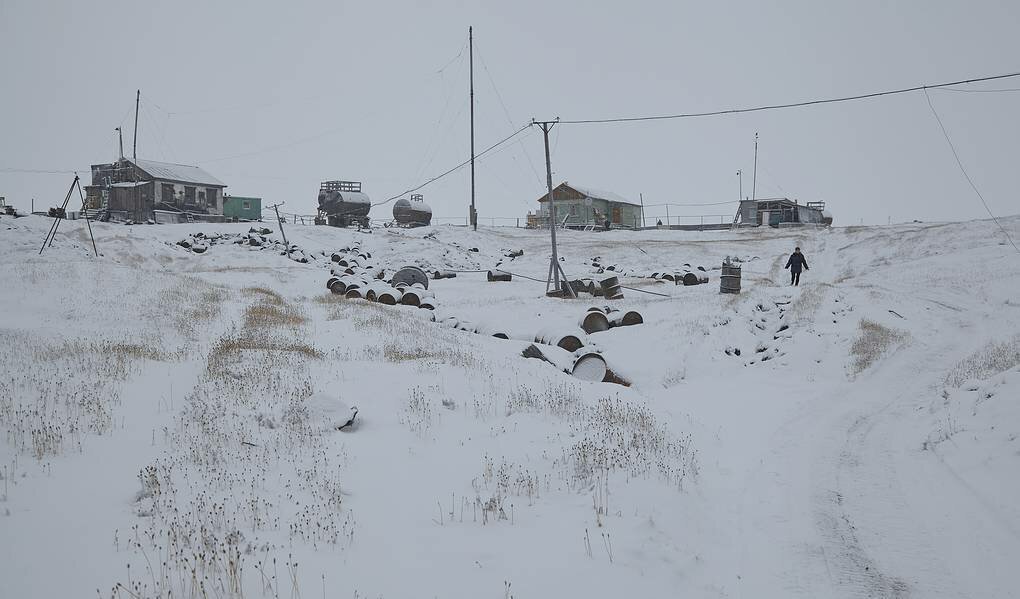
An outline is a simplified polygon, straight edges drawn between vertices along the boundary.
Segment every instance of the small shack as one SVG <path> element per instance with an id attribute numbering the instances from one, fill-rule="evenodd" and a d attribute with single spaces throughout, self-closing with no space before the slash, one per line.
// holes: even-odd
<path id="1" fill-rule="evenodd" d="M 825 210 L 825 203 L 820 201 L 801 204 L 796 200 L 792 200 L 788 198 L 766 198 L 753 200 L 741 200 L 734 223 L 740 226 L 760 226 L 764 225 L 773 227 L 807 225 L 829 226 L 832 222 L 832 218 Z"/>
<path id="2" fill-rule="evenodd" d="M 641 226 L 642 208 L 640 204 L 634 203 L 615 193 L 575 185 L 564 181 L 553 190 L 556 208 L 556 220 L 565 227 L 581 229 L 591 227 L 602 229 L 608 220 L 612 228 L 637 228 Z M 538 213 L 528 215 L 528 226 L 548 226 L 549 212 L 548 192 L 538 199 L 540 205 Z"/>
<path id="3" fill-rule="evenodd" d="M 225 195 L 223 199 L 223 215 L 227 220 L 238 221 L 260 221 L 262 218 L 262 199 L 257 197 L 251 197 L 233 196 Z"/>
<path id="4" fill-rule="evenodd" d="M 189 214 L 207 220 L 222 220 L 224 183 L 197 166 L 185 165 L 122 157 L 114 163 L 92 165 L 92 184 L 85 187 L 88 208 L 108 211 L 112 215 L 140 222 L 148 220 L 158 220 L 156 213 L 160 212 L 173 216 Z M 182 218 L 171 222 L 186 222 Z"/>

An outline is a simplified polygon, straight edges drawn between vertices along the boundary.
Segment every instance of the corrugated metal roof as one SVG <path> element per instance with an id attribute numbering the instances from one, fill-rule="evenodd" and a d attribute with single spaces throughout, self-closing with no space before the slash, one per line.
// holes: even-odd
<path id="1" fill-rule="evenodd" d="M 610 202 L 626 204 L 636 206 L 640 205 L 629 200 L 618 194 L 611 192 L 598 190 L 592 188 L 579 186 L 568 182 L 565 182 L 560 185 L 571 188 L 591 198 L 605 200 Z M 545 194 L 539 201 L 547 201 L 546 196 L 549 194 Z"/>
<path id="2" fill-rule="evenodd" d="M 196 166 L 168 163 L 139 159 L 127 159 L 154 178 L 185 183 L 191 183 L 216 187 L 226 187 L 226 184 L 216 178 L 201 168 Z"/>

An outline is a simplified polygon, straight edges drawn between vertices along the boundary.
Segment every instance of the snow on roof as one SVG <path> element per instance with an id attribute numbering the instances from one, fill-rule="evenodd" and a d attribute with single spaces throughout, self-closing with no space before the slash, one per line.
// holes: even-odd
<path id="1" fill-rule="evenodd" d="M 587 187 L 579 186 L 565 181 L 561 186 L 569 187 L 591 198 L 606 200 L 610 202 L 627 204 L 637 206 L 638 204 L 633 202 L 614 192 L 603 191 Z M 539 201 L 546 201 L 545 195 Z"/>
<path id="2" fill-rule="evenodd" d="M 140 181 L 136 182 L 124 182 L 112 184 L 111 187 L 120 188 L 132 188 L 147 185 L 150 181 Z"/>
<path id="3" fill-rule="evenodd" d="M 191 183 L 219 187 L 226 187 L 226 184 L 216 178 L 200 167 L 194 166 L 160 162 L 140 159 L 127 159 L 156 179 L 161 179 L 185 183 Z"/>

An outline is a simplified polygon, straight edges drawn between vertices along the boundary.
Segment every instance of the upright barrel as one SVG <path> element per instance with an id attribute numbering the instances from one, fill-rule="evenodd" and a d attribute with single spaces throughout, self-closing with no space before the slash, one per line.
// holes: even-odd
<path id="1" fill-rule="evenodd" d="M 623 297 L 621 286 L 617 276 L 611 276 L 600 281 L 600 286 L 606 299 L 619 299 Z"/>
<path id="2" fill-rule="evenodd" d="M 720 278 L 720 293 L 739 294 L 741 289 L 741 267 L 732 264 L 728 262 L 723 262 Z"/>

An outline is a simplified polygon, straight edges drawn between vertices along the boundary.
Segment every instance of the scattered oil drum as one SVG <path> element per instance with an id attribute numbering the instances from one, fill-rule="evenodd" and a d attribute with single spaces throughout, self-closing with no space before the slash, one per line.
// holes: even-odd
<path id="1" fill-rule="evenodd" d="M 511 335 L 502 328 L 495 327 L 488 323 L 481 323 L 475 327 L 475 333 L 486 336 L 488 336 L 505 340 L 509 340 Z"/>
<path id="2" fill-rule="evenodd" d="M 597 310 L 587 312 L 579 321 L 579 327 L 589 334 L 608 330 L 610 327 L 610 321 L 602 311 Z"/>
<path id="3" fill-rule="evenodd" d="M 396 305 L 401 302 L 403 293 L 401 290 L 391 287 L 378 294 L 377 301 L 382 304 L 389 305 Z"/>
<path id="4" fill-rule="evenodd" d="M 487 280 L 490 282 L 508 282 L 512 280 L 512 274 L 507 272 L 498 270 L 491 270 L 487 272 Z"/>
<path id="5" fill-rule="evenodd" d="M 692 272 L 688 272 L 683 274 L 682 279 L 682 284 L 685 286 L 691 286 L 700 284 L 701 281 L 699 276 Z"/>
<path id="6" fill-rule="evenodd" d="M 359 287 L 351 287 L 346 290 L 345 295 L 346 299 L 363 299 L 364 297 L 363 290 Z"/>
<path id="7" fill-rule="evenodd" d="M 415 283 L 421 284 L 423 288 L 428 289 L 428 276 L 422 269 L 416 266 L 405 266 L 396 272 L 393 276 L 390 281 L 392 285 L 396 286 L 401 283 L 412 285 Z"/>
<path id="8" fill-rule="evenodd" d="M 433 298 L 428 298 L 430 299 L 423 300 L 418 307 L 423 309 L 430 310 L 435 310 L 435 304 Z"/>
<path id="9" fill-rule="evenodd" d="M 433 275 L 433 278 L 436 279 L 457 278 L 457 273 L 452 271 L 444 270 L 436 270 Z"/>
<path id="10" fill-rule="evenodd" d="M 603 382 L 607 376 L 608 368 L 604 358 L 597 353 L 591 352 L 582 352 L 575 359 L 571 372 L 572 375 L 580 379 L 592 382 Z"/>
<path id="11" fill-rule="evenodd" d="M 600 286 L 606 299 L 619 299 L 623 298 L 623 293 L 617 276 L 611 276 L 600 281 Z"/>
<path id="12" fill-rule="evenodd" d="M 720 277 L 720 293 L 739 294 L 741 289 L 741 267 L 732 265 L 725 262 L 722 267 L 722 271 Z"/>
<path id="13" fill-rule="evenodd" d="M 401 304 L 420 307 L 423 301 L 427 301 L 435 296 L 431 291 L 410 287 L 405 287 L 403 290 L 403 294 L 401 300 Z"/>
<path id="14" fill-rule="evenodd" d="M 554 330 L 544 329 L 536 335 L 535 342 L 556 346 L 571 352 L 576 351 L 585 346 L 585 335 L 583 331 L 579 330 L 575 332 L 569 331 Z"/>
<path id="15" fill-rule="evenodd" d="M 643 323 L 643 318 L 641 314 L 635 311 L 616 311 L 609 318 L 610 325 L 614 327 L 627 326 L 631 326 Z"/>
<path id="16" fill-rule="evenodd" d="M 330 290 L 331 290 L 334 284 L 335 283 L 339 282 L 339 278 L 335 276 L 329 278 L 326 284 L 326 288 Z"/>

